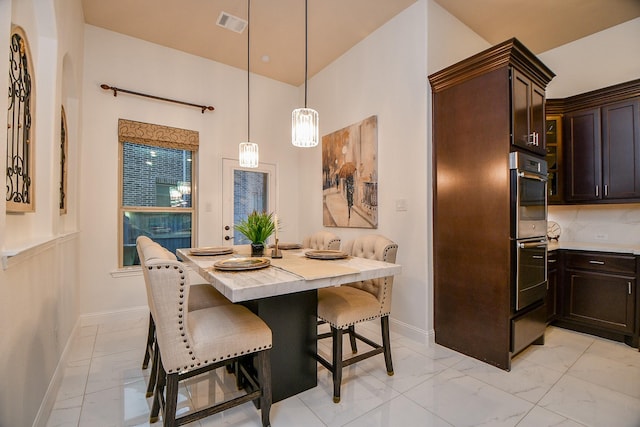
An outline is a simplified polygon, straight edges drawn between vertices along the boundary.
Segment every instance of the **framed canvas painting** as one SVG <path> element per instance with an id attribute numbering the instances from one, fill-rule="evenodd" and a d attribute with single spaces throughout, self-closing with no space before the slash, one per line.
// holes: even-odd
<path id="1" fill-rule="evenodd" d="M 377 157 L 377 115 L 368 118 L 322 137 L 323 199 L 323 226 L 331 227 L 377 228 L 378 216 L 378 208 L 377 195 L 378 188 Z"/>

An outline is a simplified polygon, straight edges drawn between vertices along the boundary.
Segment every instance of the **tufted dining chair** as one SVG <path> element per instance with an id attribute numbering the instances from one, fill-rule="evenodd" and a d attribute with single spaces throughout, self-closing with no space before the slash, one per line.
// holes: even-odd
<path id="1" fill-rule="evenodd" d="M 308 248 L 316 250 L 340 250 L 341 239 L 336 235 L 328 231 L 319 231 L 309 236 L 305 237 L 302 244 L 303 248 Z"/>
<path id="2" fill-rule="evenodd" d="M 318 334 L 318 339 L 332 338 L 332 363 L 317 353 L 317 360 L 332 373 L 334 389 L 333 398 L 335 403 L 339 403 L 342 377 L 342 368 L 384 352 L 387 375 L 393 375 L 393 371 L 389 332 L 389 318 L 391 303 L 393 276 L 351 283 L 336 287 L 318 289 L 318 318 L 330 325 L 331 332 Z M 395 263 L 398 245 L 382 235 L 366 235 L 346 243 L 343 250 L 351 256 Z M 380 318 L 382 346 L 361 335 L 355 331 L 355 324 Z M 357 353 L 356 339 L 374 348 L 369 351 L 344 360 L 342 351 L 343 333 L 346 329 L 348 333 L 353 354 Z"/>
<path id="3" fill-rule="evenodd" d="M 155 337 L 155 323 L 153 317 L 151 307 L 152 303 L 148 287 L 148 283 L 147 272 L 144 268 L 146 260 L 177 260 L 176 256 L 156 242 L 146 236 L 139 236 L 136 240 L 136 247 L 142 268 L 144 278 L 147 289 L 147 300 L 150 311 L 148 333 L 144 358 L 143 359 L 142 368 L 146 370 L 151 359 L 152 366 L 147 387 L 146 397 L 151 397 L 155 386 L 155 382 L 157 374 L 157 343 Z M 222 305 L 232 303 L 228 299 L 209 284 L 194 284 L 190 286 L 190 294 L 188 302 L 188 310 L 192 311 L 204 308 Z"/>
<path id="4" fill-rule="evenodd" d="M 156 422 L 161 413 L 164 427 L 171 427 L 188 423 L 253 400 L 260 409 L 263 427 L 270 426 L 269 416 L 271 404 L 271 379 L 270 350 L 272 346 L 272 330 L 257 316 L 243 305 L 227 304 L 190 311 L 186 307 L 190 297 L 189 274 L 184 264 L 176 260 L 154 259 L 146 258 L 144 269 L 148 278 L 152 313 L 155 322 L 158 357 L 158 372 L 150 418 L 151 423 Z M 179 382 L 226 365 L 238 362 L 238 375 L 242 375 L 245 394 L 219 402 L 213 402 L 207 407 L 176 416 Z"/>

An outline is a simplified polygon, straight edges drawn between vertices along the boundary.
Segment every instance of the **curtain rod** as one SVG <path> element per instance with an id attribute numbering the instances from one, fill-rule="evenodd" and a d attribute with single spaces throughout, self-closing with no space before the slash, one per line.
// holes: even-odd
<path id="1" fill-rule="evenodd" d="M 132 91 L 120 88 L 110 86 L 106 84 L 101 84 L 100 87 L 105 90 L 112 90 L 115 98 L 118 91 L 125 93 L 149 98 L 159 100 L 190 106 L 196 107 L 201 109 L 202 115 L 207 110 L 211 111 L 215 110 L 213 106 L 207 106 L 176 100 L 166 98 Z"/>

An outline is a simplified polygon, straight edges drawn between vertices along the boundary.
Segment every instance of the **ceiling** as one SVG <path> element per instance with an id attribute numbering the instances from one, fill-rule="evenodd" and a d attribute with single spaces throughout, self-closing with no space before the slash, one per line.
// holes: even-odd
<path id="1" fill-rule="evenodd" d="M 247 2 L 236 0 L 82 0 L 86 23 L 243 69 L 247 69 L 247 31 L 237 33 L 216 25 L 220 13 L 224 12 L 242 19 L 247 19 Z M 640 16 L 640 0 L 434 0 L 491 44 L 495 44 L 515 36 L 535 53 L 540 53 Z M 308 4 L 308 76 L 313 76 L 371 33 L 417 0 L 313 0 Z M 300 0 L 252 0 L 250 31 L 251 72 L 297 86 L 304 82 L 305 64 L 304 2 Z"/>

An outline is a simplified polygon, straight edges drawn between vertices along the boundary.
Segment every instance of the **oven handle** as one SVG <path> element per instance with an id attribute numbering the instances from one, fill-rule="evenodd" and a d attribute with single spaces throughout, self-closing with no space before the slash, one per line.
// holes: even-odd
<path id="1" fill-rule="evenodd" d="M 518 245 L 519 248 L 524 248 L 524 249 L 528 248 L 545 247 L 549 244 L 546 240 L 538 240 L 540 241 L 528 242 L 519 242 Z"/>
<path id="2" fill-rule="evenodd" d="M 518 177 L 521 177 L 529 179 L 533 179 L 538 180 L 542 182 L 546 182 L 548 181 L 547 177 L 527 172 L 523 171 L 519 171 L 521 172 L 518 172 Z"/>

